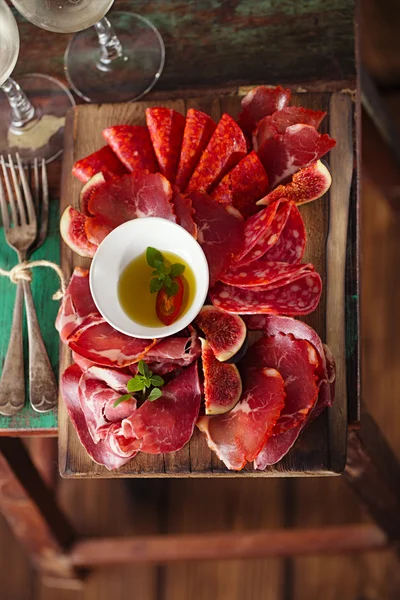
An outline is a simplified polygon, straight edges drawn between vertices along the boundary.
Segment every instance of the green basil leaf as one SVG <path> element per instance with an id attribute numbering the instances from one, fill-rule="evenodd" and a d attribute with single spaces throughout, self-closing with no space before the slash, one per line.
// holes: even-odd
<path id="1" fill-rule="evenodd" d="M 176 263 L 172 265 L 170 275 L 173 279 L 174 278 L 180 275 L 184 272 L 185 268 L 185 265 L 178 263 Z"/>
<path id="2" fill-rule="evenodd" d="M 138 372 L 142 375 L 146 374 L 145 373 L 145 363 L 143 359 L 140 359 L 138 363 Z"/>
<path id="3" fill-rule="evenodd" d="M 167 294 L 168 298 L 174 296 L 178 293 L 179 289 L 177 282 L 173 281 L 172 281 L 170 286 L 167 290 Z"/>
<path id="4" fill-rule="evenodd" d="M 158 388 L 153 388 L 153 389 L 150 393 L 147 399 L 151 402 L 161 397 L 162 395 L 162 393 L 160 389 Z"/>
<path id="5" fill-rule="evenodd" d="M 160 251 L 152 247 L 147 247 L 146 252 L 146 258 L 148 265 L 154 268 L 157 268 L 156 262 L 158 262 L 162 264 L 164 259 Z"/>
<path id="6" fill-rule="evenodd" d="M 137 375 L 133 378 L 129 380 L 127 384 L 127 388 L 129 392 L 136 392 L 142 390 L 144 387 L 144 385 L 142 377 Z"/>
<path id="7" fill-rule="evenodd" d="M 150 377 L 143 377 L 143 383 L 146 388 L 150 388 L 151 386 L 151 381 Z"/>
<path id="8" fill-rule="evenodd" d="M 152 376 L 152 372 L 149 368 L 146 362 L 144 362 L 144 375 L 146 378 L 150 378 Z"/>
<path id="9" fill-rule="evenodd" d="M 169 265 L 165 265 L 165 272 L 167 275 L 171 273 L 171 266 Z"/>
<path id="10" fill-rule="evenodd" d="M 154 278 L 150 280 L 150 292 L 152 293 L 156 293 L 159 291 L 160 291 L 163 286 L 163 282 L 161 280 Z"/>
<path id="11" fill-rule="evenodd" d="M 153 375 L 151 378 L 151 384 L 155 387 L 160 387 L 164 385 L 164 380 L 161 376 L 157 375 Z"/>
<path id="12" fill-rule="evenodd" d="M 121 403 L 130 399 L 131 399 L 131 394 L 125 394 L 121 396 L 114 402 L 113 407 L 115 408 Z"/>

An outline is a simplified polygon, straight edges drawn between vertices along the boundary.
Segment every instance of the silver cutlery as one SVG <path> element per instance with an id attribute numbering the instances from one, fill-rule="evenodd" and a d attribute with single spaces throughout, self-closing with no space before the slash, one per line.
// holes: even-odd
<path id="1" fill-rule="evenodd" d="M 22 338 L 22 291 L 24 295 L 28 327 L 29 349 L 29 380 L 30 384 L 29 397 L 32 408 L 39 412 L 47 412 L 57 404 L 57 385 L 41 334 L 31 293 L 30 280 L 18 280 L 10 340 L 0 383 L 0 413 L 9 416 L 23 409 L 25 398 L 25 393 Z M 0 179 L 0 205 L 7 244 L 17 252 L 19 263 L 25 262 L 32 251 L 41 245 L 46 235 L 48 216 L 48 194 L 46 168 L 43 160 L 41 166 L 41 179 L 37 162 L 33 167 L 33 185 L 35 205 L 19 155 L 16 155 L 19 178 L 11 156 L 8 157 L 8 170 L 3 156 L 0 157 L 0 162 L 4 178 L 5 190 Z M 39 229 L 37 214 L 41 216 Z M 8 212 L 7 198 L 10 208 Z"/>

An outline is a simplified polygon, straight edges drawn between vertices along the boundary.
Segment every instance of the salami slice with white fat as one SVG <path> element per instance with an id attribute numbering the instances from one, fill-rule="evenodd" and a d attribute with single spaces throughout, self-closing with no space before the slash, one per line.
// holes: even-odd
<path id="1" fill-rule="evenodd" d="M 299 276 L 305 273 L 314 271 L 313 264 L 291 264 L 284 262 L 275 262 L 267 261 L 263 258 L 253 262 L 248 265 L 236 267 L 231 267 L 226 273 L 221 276 L 220 281 L 229 285 L 244 288 L 257 288 L 274 289 L 295 280 Z"/>
<path id="2" fill-rule="evenodd" d="M 305 251 L 306 243 L 306 232 L 304 223 L 300 213 L 295 203 L 290 201 L 290 211 L 288 215 L 283 229 L 276 243 L 263 254 L 264 260 L 277 261 L 281 261 L 289 263 L 297 263 L 301 262 Z"/>

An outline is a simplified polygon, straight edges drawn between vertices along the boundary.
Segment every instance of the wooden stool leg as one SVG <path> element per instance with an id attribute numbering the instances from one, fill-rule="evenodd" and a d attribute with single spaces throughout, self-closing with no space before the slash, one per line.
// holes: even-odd
<path id="1" fill-rule="evenodd" d="M 362 413 L 361 426 L 359 430 L 350 431 L 348 441 L 347 465 L 343 475 L 345 480 L 359 496 L 376 522 L 386 534 L 389 540 L 393 542 L 400 542 L 400 465 L 387 441 L 369 413 Z"/>
<path id="2" fill-rule="evenodd" d="M 0 437 L 0 511 L 4 516 L 17 538 L 27 551 L 41 574 L 53 579 L 75 582 L 79 579 L 72 567 L 67 552 L 76 537 L 71 526 L 57 504 L 53 493 L 44 483 L 36 469 L 25 447 L 20 439 Z"/>

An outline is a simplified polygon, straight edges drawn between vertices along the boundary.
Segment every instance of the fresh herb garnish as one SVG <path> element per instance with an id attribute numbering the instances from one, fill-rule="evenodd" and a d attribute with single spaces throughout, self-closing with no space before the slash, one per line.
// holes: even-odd
<path id="1" fill-rule="evenodd" d="M 151 272 L 150 289 L 150 293 L 158 293 L 163 287 L 168 297 L 174 296 L 179 292 L 179 287 L 177 283 L 174 279 L 182 274 L 186 266 L 180 263 L 175 263 L 171 265 L 166 264 L 162 253 L 158 250 L 152 247 L 148 247 L 146 251 L 146 257 L 147 263 L 155 270 Z"/>
<path id="2" fill-rule="evenodd" d="M 153 375 L 153 373 L 148 366 L 143 360 L 140 360 L 138 364 L 138 373 L 128 381 L 127 386 L 128 391 L 132 393 L 134 392 L 143 391 L 144 396 L 149 388 L 152 388 L 148 396 L 146 400 L 153 401 L 161 397 L 162 393 L 160 389 L 158 389 L 164 385 L 164 379 L 158 375 Z M 115 401 L 113 406 L 116 407 L 122 402 L 131 398 L 131 394 L 124 394 Z"/>

